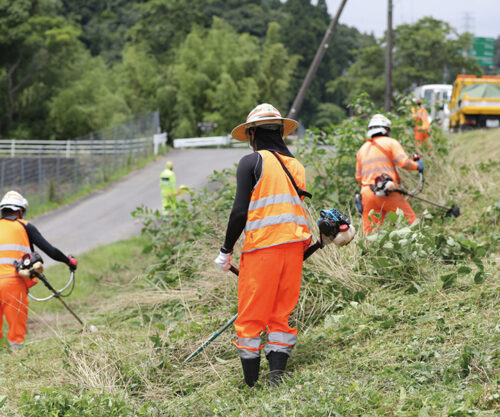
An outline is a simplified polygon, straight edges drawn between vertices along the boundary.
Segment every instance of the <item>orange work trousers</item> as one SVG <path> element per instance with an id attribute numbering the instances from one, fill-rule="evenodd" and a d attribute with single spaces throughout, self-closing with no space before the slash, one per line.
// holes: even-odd
<path id="1" fill-rule="evenodd" d="M 250 351 L 257 352 L 261 349 L 260 342 L 260 333 L 267 330 L 268 338 L 268 344 L 276 344 L 275 350 L 280 350 L 281 345 L 288 353 L 296 342 L 297 329 L 290 327 L 288 322 L 290 314 L 295 308 L 299 298 L 303 263 L 303 254 L 310 240 L 298 242 L 287 243 L 242 254 L 240 262 L 240 267 L 238 291 L 238 316 L 234 325 L 239 341 L 234 343 L 237 348 L 246 350 L 246 352 L 240 352 L 240 356 Z"/>
<path id="2" fill-rule="evenodd" d="M 8 326 L 7 340 L 11 344 L 20 344 L 24 341 L 26 330 L 26 324 L 28 313 L 28 305 L 27 288 L 22 278 L 14 277 L 5 277 L 0 279 L 0 340 L 2 336 L 3 316 L 5 315 Z"/>
<path id="3" fill-rule="evenodd" d="M 415 130 L 414 134 L 415 140 L 415 144 L 417 147 L 424 146 L 429 150 L 431 149 L 431 146 L 426 139 L 430 137 L 428 133 L 423 131 L 419 131 Z"/>
<path id="4" fill-rule="evenodd" d="M 373 230 L 374 226 L 383 224 L 386 214 L 391 211 L 395 212 L 399 207 L 402 211 L 410 225 L 416 220 L 416 216 L 409 203 L 400 193 L 394 192 L 385 197 L 377 197 L 368 186 L 363 186 L 361 191 L 363 210 L 363 228 L 364 234 L 370 233 Z M 381 215 L 380 220 L 373 215 L 375 212 Z M 371 216 L 369 214 L 373 208 L 373 212 Z"/>

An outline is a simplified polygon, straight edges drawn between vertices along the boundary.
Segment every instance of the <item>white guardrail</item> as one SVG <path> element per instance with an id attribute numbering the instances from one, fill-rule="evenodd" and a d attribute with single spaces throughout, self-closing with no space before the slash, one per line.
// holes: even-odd
<path id="1" fill-rule="evenodd" d="M 167 143 L 167 133 L 155 134 L 153 138 L 149 137 L 130 139 L 102 140 L 29 140 L 7 139 L 0 139 L 0 155 L 21 156 L 46 155 L 54 155 L 63 156 L 68 158 L 76 155 L 91 154 L 95 155 L 114 154 L 123 154 L 143 148 L 147 143 L 152 141 L 154 148 L 154 153 L 158 154 L 160 146 L 165 146 Z M 175 139 L 173 142 L 174 148 L 179 148 L 225 146 L 240 147 L 248 146 L 247 142 L 240 142 L 228 135 L 226 136 L 221 136 Z"/>
<path id="2" fill-rule="evenodd" d="M 11 139 L 7 140 L 3 139 L 0 140 L 0 154 L 7 154 L 12 157 L 19 156 L 48 155 L 55 155 L 64 156 L 68 158 L 76 155 L 91 154 L 95 155 L 116 154 L 124 154 L 144 148 L 148 142 L 153 143 L 155 153 L 157 154 L 160 145 L 166 146 L 167 137 L 166 133 L 156 135 L 152 138 L 148 137 L 129 139 L 103 140 L 66 140 L 62 141 L 50 140 L 23 140 Z"/>
<path id="3" fill-rule="evenodd" d="M 230 145 L 231 141 L 230 136 L 214 136 L 212 137 L 185 138 L 175 139 L 173 142 L 174 148 L 202 147 L 205 146 L 225 146 Z"/>

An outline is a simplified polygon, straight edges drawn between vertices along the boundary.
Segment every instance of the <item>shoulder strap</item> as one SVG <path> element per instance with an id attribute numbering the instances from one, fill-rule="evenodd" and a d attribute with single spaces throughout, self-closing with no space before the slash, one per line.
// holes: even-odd
<path id="1" fill-rule="evenodd" d="M 305 197 L 312 198 L 312 194 L 298 187 L 293 177 L 289 171 L 286 167 L 281 159 L 277 154 L 275 151 L 270 151 L 277 159 L 281 165 L 283 169 L 291 181 L 299 197 Z"/>

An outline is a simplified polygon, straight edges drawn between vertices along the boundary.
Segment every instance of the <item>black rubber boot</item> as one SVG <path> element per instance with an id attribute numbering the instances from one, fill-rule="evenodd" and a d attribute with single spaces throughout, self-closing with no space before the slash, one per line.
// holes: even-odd
<path id="1" fill-rule="evenodd" d="M 272 351 L 266 356 L 269 362 L 270 376 L 270 385 L 278 386 L 282 381 L 282 377 L 284 373 L 289 355 L 285 353 Z"/>
<path id="2" fill-rule="evenodd" d="M 257 381 L 259 377 L 260 361 L 260 355 L 258 358 L 246 359 L 240 358 L 241 360 L 245 382 L 249 387 L 253 387 Z"/>

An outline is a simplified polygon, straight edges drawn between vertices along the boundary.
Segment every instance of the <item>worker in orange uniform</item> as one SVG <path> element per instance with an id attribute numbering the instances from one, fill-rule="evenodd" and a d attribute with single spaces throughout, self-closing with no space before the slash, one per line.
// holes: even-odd
<path id="1" fill-rule="evenodd" d="M 429 150 L 431 148 L 427 142 L 427 138 L 429 138 L 430 123 L 429 116 L 427 110 L 423 106 L 422 99 L 414 99 L 414 103 L 415 103 L 417 107 L 411 107 L 411 114 L 415 124 L 414 129 L 415 144 L 418 147 L 426 145 Z"/>
<path id="2" fill-rule="evenodd" d="M 361 193 L 363 228 L 365 234 L 370 233 L 375 225 L 382 224 L 387 213 L 400 208 L 410 224 L 415 221 L 416 215 L 407 201 L 401 194 L 391 191 L 398 187 L 401 181 L 395 166 L 409 170 L 417 170 L 423 173 L 424 167 L 422 160 L 412 161 L 407 155 L 399 142 L 389 136 L 391 128 L 391 121 L 386 117 L 380 114 L 376 114 L 371 119 L 368 126 L 367 138 L 357 154 L 357 160 L 355 178 L 361 185 Z M 392 180 L 385 182 L 382 194 L 377 190 L 372 190 L 384 173 Z M 380 220 L 372 215 L 376 213 L 380 214 Z"/>
<path id="3" fill-rule="evenodd" d="M 36 227 L 23 219 L 28 203 L 22 195 L 15 191 L 10 191 L 5 194 L 0 202 L 0 209 L 1 213 L 0 220 L 0 340 L 2 335 L 3 316 L 5 316 L 9 327 L 7 337 L 10 347 L 15 350 L 20 347 L 24 340 L 26 331 L 26 324 L 28 312 L 28 288 L 36 284 L 36 280 L 29 279 L 25 280 L 18 273 L 14 266 L 14 261 L 20 261 L 24 254 L 33 252 L 35 245 L 55 260 L 67 264 L 72 270 L 76 269 L 78 262 L 74 257 L 68 257 L 45 240 Z"/>
<path id="4" fill-rule="evenodd" d="M 298 302 L 302 274 L 303 254 L 311 239 L 309 224 L 302 200 L 282 164 L 286 167 L 298 187 L 305 191 L 305 168 L 292 154 L 283 139 L 299 125 L 296 121 L 282 117 L 279 111 L 270 104 L 260 104 L 250 112 L 245 122 L 233 129 L 232 136 L 237 140 L 249 142 L 255 152 L 240 159 L 237 171 L 237 190 L 227 228 L 225 241 L 215 262 L 221 270 L 229 270 L 233 248 L 241 233 L 245 230 L 245 240 L 240 261 L 238 296 L 238 317 L 234 324 L 238 339 L 234 343 L 241 359 L 245 382 L 252 387 L 258 379 L 260 364 L 260 352 L 263 348 L 269 363 L 271 383 L 279 384 L 289 356 L 297 340 L 297 329 L 289 327 L 288 318 Z M 262 347 L 260 334 L 267 330 L 267 343 Z"/>

